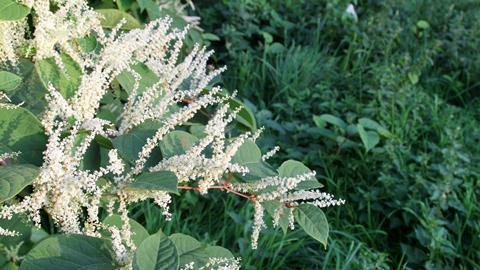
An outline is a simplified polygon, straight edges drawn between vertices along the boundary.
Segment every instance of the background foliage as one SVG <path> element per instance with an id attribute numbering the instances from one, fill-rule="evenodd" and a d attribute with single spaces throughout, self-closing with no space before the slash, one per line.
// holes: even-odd
<path id="1" fill-rule="evenodd" d="M 150 201 L 131 207 L 131 217 L 142 224 L 151 235 L 161 229 L 167 235 L 181 232 L 192 236 L 204 243 L 229 248 L 235 256 L 241 256 L 244 269 L 480 269 L 480 242 L 479 175 L 480 135 L 478 101 L 480 69 L 480 4 L 477 0 L 353 1 L 358 17 L 345 13 L 350 2 L 341 0 L 318 1 L 298 0 L 206 0 L 196 2 L 196 9 L 189 12 L 202 18 L 200 26 L 203 30 L 195 29 L 189 34 L 188 47 L 199 41 L 216 49 L 214 66 L 228 65 L 228 69 L 220 81 L 229 91 L 238 90 L 243 103 L 250 109 L 240 114 L 239 123 L 246 129 L 256 129 L 257 125 L 267 127 L 260 143 L 264 151 L 280 144 L 281 150 L 274 160 L 279 165 L 285 159 L 297 159 L 316 171 L 327 191 L 347 200 L 347 205 L 325 211 L 332 230 L 326 248 L 297 229 L 284 234 L 281 229 L 265 229 L 256 251 L 250 249 L 252 207 L 243 199 L 212 192 L 200 198 L 191 191 L 174 200 L 172 212 L 177 213 L 170 222 L 163 220 L 160 210 Z M 163 16 L 151 8 L 153 1 L 118 0 L 114 1 L 90 1 L 95 8 L 118 9 L 127 12 L 142 23 Z M 40 83 L 28 62 L 21 68 L 29 79 L 21 89 L 32 89 Z M 24 233 L 26 243 L 35 243 L 42 235 Z M 26 91 L 15 91 L 12 101 L 22 101 Z M 40 98 L 30 103 L 33 112 L 42 106 Z M 252 112 L 257 120 L 256 125 L 251 122 Z"/>
<path id="2" fill-rule="evenodd" d="M 467 0 L 415 1 L 353 1 L 358 16 L 357 20 L 345 12 L 349 1 L 238 1 L 201 1 L 197 6 L 203 28 L 220 38 L 212 43 L 216 50 L 216 65 L 229 65 L 222 82 L 229 90 L 238 89 L 239 95 L 255 114 L 259 125 L 267 128 L 262 140 L 265 150 L 279 143 L 281 149 L 276 161 L 292 158 L 300 160 L 319 173 L 328 191 L 348 199 L 344 207 L 326 210 L 333 231 L 326 249 L 304 237 L 301 232 L 269 231 L 256 253 L 245 248 L 245 231 L 230 229 L 222 224 L 246 222 L 235 212 L 223 213 L 223 205 L 242 204 L 235 200 L 218 200 L 213 210 L 203 204 L 180 202 L 177 207 L 198 206 L 191 211 L 219 213 L 223 222 L 193 216 L 188 226 L 195 233 L 194 223 L 208 227 L 213 234 L 205 235 L 204 239 L 218 239 L 223 246 L 228 246 L 241 256 L 248 269 L 318 269 L 480 269 L 479 234 L 480 229 L 478 200 L 479 192 L 479 147 L 478 102 L 480 66 L 480 55 L 477 48 L 480 43 L 480 2 Z"/>

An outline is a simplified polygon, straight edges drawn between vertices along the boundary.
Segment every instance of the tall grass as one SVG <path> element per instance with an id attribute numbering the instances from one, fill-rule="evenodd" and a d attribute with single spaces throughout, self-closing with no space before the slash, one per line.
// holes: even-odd
<path id="1" fill-rule="evenodd" d="M 259 123 L 267 128 L 261 143 L 266 150 L 278 144 L 281 148 L 277 161 L 289 158 L 301 160 L 316 170 L 325 189 L 346 199 L 346 206 L 327 210 L 332 232 L 326 249 L 297 231 L 285 234 L 278 230 L 268 230 L 262 235 L 257 252 L 247 246 L 252 222 L 245 218 L 253 214 L 251 207 L 239 198 L 220 198 L 213 193 L 204 198 L 188 197 L 174 202 L 184 215 L 175 217 L 171 224 L 159 219 L 158 210 L 149 203 L 132 210 L 151 232 L 161 227 L 166 233 L 182 231 L 205 241 L 228 247 L 243 258 L 244 269 L 480 269 L 480 234 L 479 181 L 480 137 L 478 101 L 480 58 L 477 48 L 480 43 L 480 3 L 471 0 L 411 1 L 355 1 L 359 19 L 357 23 L 344 15 L 347 1 L 240 1 L 204 2 L 198 5 L 204 28 L 220 37 L 220 41 L 213 43 L 220 56 L 215 64 L 227 64 L 229 68 L 222 81 L 228 90 L 238 89 L 245 102 L 254 111 Z M 353 126 L 362 116 L 377 121 L 389 131 L 390 135 L 382 138 L 376 147 L 367 152 L 358 136 L 329 124 L 326 128 L 315 126 L 312 115 L 333 114 Z"/>

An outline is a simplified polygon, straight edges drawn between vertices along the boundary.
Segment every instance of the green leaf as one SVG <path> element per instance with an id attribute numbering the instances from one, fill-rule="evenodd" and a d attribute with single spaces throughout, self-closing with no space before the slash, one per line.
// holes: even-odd
<path id="1" fill-rule="evenodd" d="M 27 163 L 31 163 L 38 166 L 42 165 L 43 150 L 44 152 L 47 141 L 43 128 L 39 120 L 28 111 L 22 108 L 9 109 L 0 107 L 0 148 L 7 149 L 11 152 L 15 152 L 20 151 L 21 153 L 19 157 L 22 162 Z"/>
<path id="2" fill-rule="evenodd" d="M 417 27 L 421 29 L 425 29 L 423 30 L 430 28 L 430 26 L 428 22 L 424 20 L 419 20 L 417 23 Z"/>
<path id="3" fill-rule="evenodd" d="M 243 165 L 250 163 L 256 163 L 261 161 L 262 154 L 260 148 L 251 140 L 246 140 L 238 149 L 234 156 L 232 157 L 232 161 L 233 163 L 237 163 Z"/>
<path id="4" fill-rule="evenodd" d="M 0 166 L 0 202 L 5 201 L 13 197 L 19 193 L 27 186 L 31 184 L 34 179 L 38 176 L 39 170 L 37 167 L 29 165 L 12 165 L 10 166 Z"/>
<path id="5" fill-rule="evenodd" d="M 298 161 L 292 160 L 288 160 L 284 162 L 283 162 L 279 168 L 278 169 L 279 176 L 286 177 L 293 177 L 299 175 L 300 175 L 311 172 L 311 170 L 302 163 Z M 304 181 L 298 184 L 296 188 L 297 190 L 308 189 L 319 188 L 323 187 L 323 185 L 317 181 L 316 177 L 311 177 L 313 178 Z"/>
<path id="6" fill-rule="evenodd" d="M 27 16 L 30 12 L 30 8 L 24 5 L 20 4 L 13 0 L 0 0 L 0 20 L 19 20 Z"/>
<path id="7" fill-rule="evenodd" d="M 159 79 L 159 77 L 145 65 L 143 63 L 139 63 L 131 66 L 131 67 L 141 78 L 138 85 L 137 94 L 141 94 L 148 88 L 154 85 Z M 119 74 L 116 78 L 122 87 L 128 93 L 132 93 L 135 82 L 135 78 L 129 70 L 125 70 Z"/>
<path id="8" fill-rule="evenodd" d="M 117 137 L 114 139 L 112 141 L 113 146 L 118 150 L 120 155 L 129 162 L 133 162 L 138 159 L 138 155 L 140 151 L 145 144 L 148 138 L 152 137 L 160 126 L 160 123 L 152 121 L 148 121 L 136 127 L 127 133 Z M 160 149 L 156 148 L 153 152 L 148 163 L 147 161 L 147 166 L 157 163 L 161 160 L 161 153 Z"/>
<path id="9" fill-rule="evenodd" d="M 239 112 L 236 117 L 236 119 L 239 123 L 247 128 L 253 132 L 257 131 L 257 126 L 255 118 L 253 112 L 247 107 L 239 100 L 235 99 L 229 99 L 229 104 L 231 109 L 234 110 L 238 108 L 241 108 Z"/>
<path id="10" fill-rule="evenodd" d="M 328 238 L 329 230 L 329 226 L 326 218 L 322 210 L 319 208 L 309 204 L 302 204 L 295 208 L 294 212 L 295 218 L 298 224 L 303 228 L 306 233 L 321 243 L 326 247 Z"/>
<path id="11" fill-rule="evenodd" d="M 250 140 L 246 140 L 239 148 L 235 154 L 232 158 L 232 163 L 236 163 L 249 169 L 249 173 L 244 175 L 240 174 L 236 174 L 237 178 L 247 182 L 253 182 L 265 177 L 270 176 L 274 176 L 276 175 L 275 171 L 266 163 L 261 160 L 262 155 L 259 148 L 254 142 Z"/>
<path id="12" fill-rule="evenodd" d="M 177 155 L 185 154 L 188 150 L 192 148 L 193 145 L 197 143 L 198 139 L 194 136 L 187 132 L 183 131 L 176 130 L 167 134 L 162 140 L 159 144 L 162 154 L 164 158 L 168 158 L 172 156 Z"/>
<path id="13" fill-rule="evenodd" d="M 410 81 L 413 85 L 417 84 L 419 81 L 419 75 L 417 73 L 413 72 L 410 72 L 407 74 Z"/>
<path id="14" fill-rule="evenodd" d="M 129 219 L 130 231 L 131 229 L 132 235 L 132 240 L 134 244 L 138 247 L 148 236 L 149 238 L 149 234 L 145 228 L 140 224 L 134 220 L 133 219 Z M 110 215 L 101 222 L 103 223 L 111 226 L 115 226 L 122 231 L 123 223 L 121 216 L 113 214 L 114 215 Z M 109 231 L 103 229 L 102 234 L 103 235 L 107 237 L 107 239 L 111 235 Z"/>
<path id="15" fill-rule="evenodd" d="M 103 17 L 101 21 L 102 27 L 107 28 L 111 28 L 109 29 L 116 27 L 120 21 L 124 18 L 126 21 L 126 23 L 122 25 L 121 29 L 130 30 L 136 28 L 140 28 L 141 26 L 140 22 L 131 15 L 125 12 L 115 9 L 99 9 L 95 11 L 99 13 L 104 16 Z"/>
<path id="16" fill-rule="evenodd" d="M 142 12 L 146 9 L 147 11 L 148 17 L 149 15 L 150 20 L 158 19 L 158 18 L 162 17 L 159 6 L 155 1 L 151 0 L 139 0 L 137 1 Z"/>
<path id="17" fill-rule="evenodd" d="M 136 177 L 134 181 L 127 186 L 128 189 L 133 190 L 156 190 L 165 191 L 178 194 L 177 185 L 177 179 L 176 175 L 172 172 L 168 171 L 159 171 L 155 172 L 146 172 L 141 174 Z"/>
<path id="18" fill-rule="evenodd" d="M 10 91 L 16 88 L 21 84 L 22 80 L 22 78 L 15 74 L 10 72 L 4 71 L 0 71 L 0 90 L 6 91 Z"/>
<path id="19" fill-rule="evenodd" d="M 360 118 L 359 121 L 360 124 L 364 127 L 368 129 L 371 129 L 376 131 L 382 136 L 390 138 L 393 137 L 393 134 L 392 134 L 385 128 L 377 122 L 371 119 L 367 118 Z"/>
<path id="20" fill-rule="evenodd" d="M 316 126 L 320 128 L 325 128 L 326 124 L 326 121 L 321 117 L 317 115 L 313 115 L 313 120 Z"/>
<path id="21" fill-rule="evenodd" d="M 134 256 L 133 263 L 133 270 L 174 270 L 178 269 L 179 265 L 179 260 L 177 252 L 175 246 L 171 240 L 164 234 L 161 232 L 159 232 L 153 235 L 152 235 L 145 239 L 137 249 Z"/>
<path id="22" fill-rule="evenodd" d="M 21 270 L 63 270 L 67 269 L 72 270 L 111 270 L 116 269 L 113 261 L 111 249 L 109 245 L 105 240 L 98 238 L 80 235 L 56 235 L 42 241 L 27 254 L 20 267 Z"/>
<path id="23" fill-rule="evenodd" d="M 321 120 L 329 123 L 338 127 L 342 129 L 346 129 L 347 128 L 347 124 L 341 119 L 337 117 L 330 114 L 323 114 L 317 118 L 317 122 Z"/>
<path id="24" fill-rule="evenodd" d="M 46 104 L 45 96 L 47 92 L 41 81 L 33 63 L 29 60 L 25 59 L 20 59 L 18 64 L 15 70 L 9 70 L 12 71 L 19 75 L 23 80 L 19 86 L 13 90 L 9 92 L 9 98 L 16 104 L 23 103 L 22 107 L 29 110 L 36 115 L 40 115 L 44 110 Z"/>
<path id="25" fill-rule="evenodd" d="M 35 67 L 43 84 L 46 89 L 50 83 L 66 98 L 73 97 L 80 84 L 82 74 L 79 65 L 69 56 L 65 54 L 61 54 L 61 58 L 64 65 L 65 69 L 63 69 L 56 64 L 55 59 L 51 58 L 44 59 L 40 60 L 35 63 Z"/>
<path id="26" fill-rule="evenodd" d="M 365 130 L 363 126 L 364 125 L 358 124 L 357 127 L 359 134 L 363 144 L 367 151 L 367 152 L 373 148 L 379 143 L 380 139 L 377 133 L 372 131 L 365 131 Z"/>
<path id="27" fill-rule="evenodd" d="M 202 247 L 201 243 L 191 236 L 179 233 L 177 233 L 169 236 L 170 239 L 174 244 L 176 248 L 178 256 L 182 256 L 182 255 L 200 248 Z"/>

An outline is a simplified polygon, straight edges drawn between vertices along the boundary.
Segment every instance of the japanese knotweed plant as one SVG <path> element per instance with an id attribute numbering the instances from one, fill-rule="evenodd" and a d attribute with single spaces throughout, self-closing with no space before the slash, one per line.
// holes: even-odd
<path id="1" fill-rule="evenodd" d="M 276 170 L 266 162 L 278 148 L 262 155 L 255 142 L 262 130 L 256 130 L 253 118 L 241 116 L 246 112 L 233 97 L 211 82 L 226 68 L 216 69 L 206 64 L 212 52 L 197 46 L 187 53 L 182 48 L 188 29 L 174 29 L 170 18 L 157 19 L 141 27 L 129 14 L 97 12 L 82 1 L 57 0 L 49 1 L 40 0 L 16 2 L 12 0 L 0 0 L 0 60 L 5 70 L 0 72 L 0 174 L 0 237 L 1 243 L 0 264 L 13 266 L 18 264 L 23 269 L 239 269 L 239 260 L 222 247 L 206 246 L 189 236 L 181 234 L 165 235 L 161 232 L 151 235 L 137 222 L 129 218 L 128 206 L 144 200 L 152 200 L 161 208 L 166 219 L 176 214 L 168 211 L 172 196 L 182 196 L 182 190 L 193 190 L 202 195 L 215 188 L 250 200 L 255 208 L 251 246 L 256 249 L 260 232 L 264 225 L 264 210 L 272 216 L 273 226 L 294 229 L 295 220 L 309 234 L 325 245 L 328 234 L 328 224 L 320 208 L 344 203 L 317 189 L 321 187 L 313 172 L 297 161 L 288 161 Z M 251 130 L 243 133 L 232 131 L 232 121 L 246 122 Z M 17 103 L 11 96 L 38 95 L 36 91 L 40 93 L 40 107 L 29 98 Z M 47 223 L 57 234 L 49 236 L 38 233 Z M 29 64 L 35 67 L 30 73 L 22 72 Z"/>

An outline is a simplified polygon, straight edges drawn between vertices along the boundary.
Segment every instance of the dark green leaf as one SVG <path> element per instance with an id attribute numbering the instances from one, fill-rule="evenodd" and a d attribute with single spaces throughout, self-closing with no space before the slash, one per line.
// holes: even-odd
<path id="1" fill-rule="evenodd" d="M 159 145 L 162 152 L 163 158 L 168 158 L 172 156 L 177 155 L 185 154 L 198 140 L 196 137 L 184 131 L 175 130 L 167 134 L 162 140 Z"/>
<path id="2" fill-rule="evenodd" d="M 35 63 L 35 66 L 41 80 L 45 88 L 48 88 L 50 82 L 65 98 L 69 98 L 73 96 L 78 88 L 80 84 L 81 76 L 82 75 L 81 70 L 78 64 L 69 56 L 65 54 L 62 54 L 61 57 L 65 70 L 58 66 L 53 58 L 49 58 L 40 60 Z"/>
<path id="3" fill-rule="evenodd" d="M 153 235 L 152 235 L 145 239 L 137 249 L 134 256 L 133 263 L 133 270 L 174 270 L 178 269 L 179 265 L 179 261 L 177 252 L 175 246 L 171 240 L 164 234 L 161 232 L 159 232 Z"/>
<path id="4" fill-rule="evenodd" d="M 157 122 L 148 121 L 134 128 L 129 132 L 118 137 L 112 140 L 113 145 L 119 152 L 121 156 L 129 162 L 133 162 L 138 159 L 138 155 L 140 151 L 145 144 L 148 138 L 152 138 L 156 131 L 161 125 Z M 161 157 L 160 149 L 155 149 L 151 156 L 153 163 L 160 161 Z"/>
<path id="5" fill-rule="evenodd" d="M 19 86 L 13 90 L 9 92 L 9 98 L 16 104 L 23 103 L 22 107 L 27 109 L 36 115 L 40 115 L 44 110 L 46 103 L 45 96 L 47 92 L 46 88 L 43 85 L 35 68 L 35 67 L 31 61 L 26 59 L 20 59 L 18 64 L 15 70 L 9 70 L 13 71 L 24 79 Z"/>
<path id="6" fill-rule="evenodd" d="M 320 116 L 319 116 L 316 121 L 324 121 L 336 126 L 342 129 L 346 129 L 347 125 L 343 120 L 337 117 L 330 114 L 324 114 Z"/>
<path id="7" fill-rule="evenodd" d="M 302 204 L 295 208 L 294 212 L 295 218 L 297 222 L 304 230 L 308 234 L 315 239 L 321 243 L 326 247 L 329 231 L 329 226 L 326 218 L 322 210 L 315 206 L 308 204 Z"/>
<path id="8" fill-rule="evenodd" d="M 302 163 L 298 161 L 292 160 L 288 160 L 284 162 L 281 165 L 278 169 L 279 176 L 286 177 L 293 177 L 299 175 L 300 175 L 311 172 L 311 170 Z M 296 189 L 300 190 L 301 189 L 307 189 L 318 188 L 323 187 L 323 185 L 319 183 L 315 177 L 311 177 L 313 178 L 304 181 L 300 183 L 299 184 Z"/>
<path id="9" fill-rule="evenodd" d="M 169 171 L 158 171 L 156 172 L 146 172 L 136 176 L 134 181 L 128 185 L 128 189 L 135 190 L 157 190 L 169 192 L 174 193 L 178 193 L 177 186 L 177 178 L 175 174 Z"/>
<path id="10" fill-rule="evenodd" d="M 72 270 L 111 270 L 116 269 L 113 260 L 110 246 L 105 240 L 98 238 L 80 235 L 56 235 L 42 241 L 27 254 L 20 267 L 21 270 L 63 270 L 67 269 Z"/>
<path id="11" fill-rule="evenodd" d="M 367 151 L 371 150 L 374 147 L 379 143 L 380 139 L 377 133 L 372 131 L 365 131 L 364 127 L 360 124 L 358 124 L 357 127 L 360 137 Z"/>
<path id="12" fill-rule="evenodd" d="M 42 126 L 38 119 L 28 111 L 22 108 L 6 109 L 8 108 L 0 108 L 0 149 L 8 149 L 12 152 L 20 151 L 20 160 L 25 163 L 31 163 L 38 166 L 42 165 L 42 158 L 45 148 L 47 140 Z"/>
<path id="13" fill-rule="evenodd" d="M 202 247 L 201 243 L 194 238 L 185 234 L 177 233 L 169 236 L 170 239 L 174 244 L 176 248 L 178 256 L 182 256 L 182 255 Z"/>
<path id="14" fill-rule="evenodd" d="M 153 86 L 159 79 L 159 77 L 145 65 L 141 63 L 130 66 L 141 78 L 139 82 L 138 89 L 135 91 L 139 94 L 143 93 L 147 88 Z M 132 93 L 135 82 L 135 78 L 130 71 L 125 70 L 119 74 L 116 78 L 122 87 L 126 91 L 129 93 Z"/>
<path id="15" fill-rule="evenodd" d="M 19 193 L 27 186 L 31 184 L 34 179 L 38 176 L 39 170 L 37 167 L 30 165 L 13 165 L 9 166 L 0 166 L 0 203 L 13 197 Z"/>

